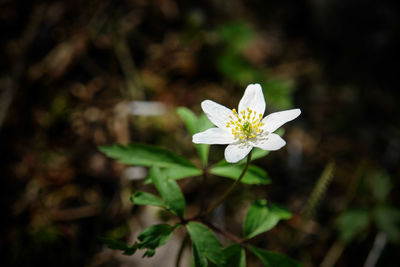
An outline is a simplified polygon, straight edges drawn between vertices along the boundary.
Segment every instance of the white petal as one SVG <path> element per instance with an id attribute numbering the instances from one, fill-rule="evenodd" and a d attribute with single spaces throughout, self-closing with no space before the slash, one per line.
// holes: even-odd
<path id="1" fill-rule="evenodd" d="M 225 150 L 225 157 L 226 161 L 231 163 L 235 163 L 239 161 L 245 157 L 251 150 L 254 147 L 249 144 L 244 143 L 241 143 L 237 144 L 229 144 Z"/>
<path id="2" fill-rule="evenodd" d="M 220 128 L 225 129 L 229 129 L 225 127 L 227 123 L 230 119 L 229 116 L 233 114 L 232 110 L 229 109 L 213 101 L 209 100 L 204 100 L 201 104 L 203 110 L 212 123 Z"/>
<path id="3" fill-rule="evenodd" d="M 265 125 L 261 127 L 261 129 L 271 133 L 287 122 L 288 122 L 296 118 L 301 114 L 301 110 L 299 109 L 293 109 L 289 110 L 272 113 L 265 117 L 262 121 Z"/>
<path id="4" fill-rule="evenodd" d="M 261 86 L 258 84 L 252 84 L 248 85 L 242 98 L 239 103 L 238 111 L 240 112 L 249 108 L 258 113 L 264 114 L 266 103 L 265 105 L 265 101 Z"/>
<path id="5" fill-rule="evenodd" d="M 219 128 L 211 128 L 207 130 L 196 134 L 194 134 L 192 139 L 193 143 L 200 144 L 230 144 L 234 142 L 234 136 L 230 133 L 227 131 L 223 130 Z"/>
<path id="6" fill-rule="evenodd" d="M 272 151 L 277 150 L 285 146 L 286 143 L 279 135 L 272 133 L 264 137 L 260 138 L 253 142 L 252 143 L 253 146 L 260 148 L 264 150 Z"/>

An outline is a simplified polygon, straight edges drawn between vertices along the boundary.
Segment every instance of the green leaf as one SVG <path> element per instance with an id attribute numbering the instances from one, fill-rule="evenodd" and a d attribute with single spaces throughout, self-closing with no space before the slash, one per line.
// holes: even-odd
<path id="1" fill-rule="evenodd" d="M 143 144 L 131 144 L 124 146 L 115 144 L 111 146 L 105 146 L 99 147 L 100 151 L 107 155 L 109 157 L 115 159 L 123 164 L 145 166 L 149 167 L 154 166 L 159 167 L 170 168 L 175 171 L 170 172 L 175 176 L 170 176 L 170 178 L 177 179 L 199 175 L 203 172 L 195 166 L 189 161 L 182 157 L 168 150 L 155 146 Z"/>
<path id="2" fill-rule="evenodd" d="M 219 30 L 219 35 L 225 43 L 228 49 L 232 50 L 236 52 L 239 52 L 246 48 L 254 38 L 255 34 L 253 30 L 249 27 L 247 23 L 240 21 L 233 21 L 235 22 L 230 22 L 223 25 Z"/>
<path id="3" fill-rule="evenodd" d="M 138 191 L 131 195 L 130 200 L 134 205 L 151 205 L 160 207 L 164 208 L 168 208 L 167 207 L 163 200 L 156 196 L 152 194 L 140 191 Z"/>
<path id="4" fill-rule="evenodd" d="M 147 249 L 145 253 L 143 254 L 143 258 L 146 257 L 153 257 L 155 254 L 155 250 L 153 249 Z"/>
<path id="5" fill-rule="evenodd" d="M 213 233 L 209 228 L 202 224 L 197 222 L 192 221 L 186 225 L 187 229 L 193 243 L 194 249 L 195 260 L 196 266 L 208 266 L 204 264 L 204 256 L 210 261 L 218 266 L 223 266 L 225 263 L 225 258 L 223 250 L 221 245 Z"/>
<path id="6" fill-rule="evenodd" d="M 288 79 L 278 79 L 273 77 L 268 79 L 264 79 L 264 81 L 260 81 L 263 91 L 265 98 L 270 101 L 266 104 L 270 103 L 274 108 L 279 110 L 282 109 L 287 109 L 292 107 L 293 105 L 292 93 L 294 88 L 292 80 Z"/>
<path id="7" fill-rule="evenodd" d="M 264 78 L 264 73 L 260 71 L 253 67 L 249 61 L 235 51 L 231 50 L 226 50 L 219 56 L 217 63 L 218 70 L 225 76 L 231 80 L 243 86 L 246 84 L 250 83 L 255 80 L 260 81 Z"/>
<path id="8" fill-rule="evenodd" d="M 171 179 L 175 179 L 176 180 L 189 177 L 197 176 L 201 175 L 203 171 L 197 168 L 185 168 L 176 167 L 172 168 L 165 168 L 165 171 Z"/>
<path id="9" fill-rule="evenodd" d="M 338 219 L 339 237 L 343 242 L 349 242 L 353 240 L 357 236 L 365 232 L 368 227 L 370 220 L 369 214 L 367 210 L 349 210 L 340 215 Z"/>
<path id="10" fill-rule="evenodd" d="M 180 168 L 163 168 L 164 175 L 172 179 L 177 180 L 183 178 L 192 176 L 196 176 L 202 173 L 202 171 L 198 169 L 198 173 L 196 174 L 195 175 L 192 169 Z M 143 183 L 146 184 L 152 183 L 151 175 L 149 174 L 147 178 L 145 179 Z"/>
<path id="11" fill-rule="evenodd" d="M 109 248 L 111 249 L 122 250 L 124 255 L 133 255 L 135 252 L 137 248 L 137 244 L 135 244 L 131 246 L 128 245 L 123 242 L 115 240 L 111 238 L 103 237 L 98 237 L 102 243 L 103 242 Z"/>
<path id="12" fill-rule="evenodd" d="M 176 110 L 176 112 L 179 116 L 184 122 L 187 129 L 191 135 L 195 134 L 196 133 L 198 129 L 196 124 L 198 119 L 194 113 L 189 109 L 185 107 L 178 107 Z"/>
<path id="13" fill-rule="evenodd" d="M 261 184 L 265 185 L 270 183 L 270 179 L 268 177 L 267 173 L 262 169 L 254 165 L 250 165 L 244 176 L 241 181 L 241 183 L 248 184 Z M 220 176 L 233 179 L 237 179 L 240 175 L 244 167 L 244 166 L 240 165 L 236 165 L 229 164 L 231 165 L 219 166 L 215 166 L 210 169 L 210 173 Z"/>
<path id="14" fill-rule="evenodd" d="M 176 181 L 168 177 L 162 169 L 153 166 L 150 170 L 149 174 L 155 186 L 167 205 L 167 208 L 181 218 L 183 218 L 185 210 L 185 200 L 182 192 Z"/>
<path id="15" fill-rule="evenodd" d="M 302 265 L 296 261 L 295 261 L 284 255 L 277 253 L 265 250 L 255 247 L 249 245 L 248 247 L 250 251 L 254 254 L 262 261 L 265 266 L 266 267 L 301 267 Z"/>
<path id="16" fill-rule="evenodd" d="M 157 224 L 159 225 L 154 225 L 146 229 L 139 234 L 138 238 L 141 242 L 137 245 L 140 249 L 144 249 L 144 248 L 148 249 L 143 256 L 144 257 L 152 257 L 155 253 L 155 249 L 165 244 L 169 240 L 172 235 L 173 229 L 175 229 L 171 226 L 167 224 Z"/>
<path id="17" fill-rule="evenodd" d="M 396 243 L 400 243 L 400 210 L 397 208 L 385 205 L 378 205 L 374 210 L 373 215 L 376 222 L 377 228 L 382 231 L 388 236 L 389 240 Z"/>
<path id="18" fill-rule="evenodd" d="M 206 267 L 208 266 L 208 262 L 206 256 L 201 253 L 193 241 L 192 247 L 193 247 L 194 262 L 196 267 Z"/>
<path id="19" fill-rule="evenodd" d="M 223 250 L 226 259 L 226 263 L 223 267 L 246 267 L 246 258 L 245 251 L 240 244 L 232 244 Z"/>
<path id="20" fill-rule="evenodd" d="M 244 222 L 244 236 L 247 238 L 251 238 L 257 235 L 265 232 L 273 228 L 280 220 L 285 219 L 291 219 L 291 213 L 287 210 L 271 203 L 268 207 L 266 200 L 260 199 L 253 202 L 249 209 Z"/>
<path id="21" fill-rule="evenodd" d="M 176 109 L 177 113 L 185 123 L 187 129 L 191 135 L 201 132 L 208 129 L 212 127 L 213 125 L 209 120 L 205 114 L 200 115 L 202 116 L 197 117 L 192 111 L 185 107 L 180 107 Z M 204 166 L 206 166 L 208 161 L 208 157 L 209 149 L 210 145 L 204 144 L 195 144 L 196 148 Z"/>
<path id="22" fill-rule="evenodd" d="M 381 203 L 385 202 L 392 188 L 392 184 L 390 176 L 388 176 L 388 174 L 384 172 L 379 172 L 372 176 L 369 180 L 369 185 L 374 196 L 376 200 Z"/>

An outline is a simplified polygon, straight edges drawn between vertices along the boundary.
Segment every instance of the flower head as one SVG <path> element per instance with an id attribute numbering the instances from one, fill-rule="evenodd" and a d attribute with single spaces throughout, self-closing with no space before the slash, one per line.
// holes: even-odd
<path id="1" fill-rule="evenodd" d="M 229 144 L 225 150 L 225 158 L 227 162 L 234 163 L 243 159 L 255 146 L 264 150 L 277 150 L 284 146 L 286 143 L 279 135 L 272 133 L 285 123 L 294 119 L 300 115 L 300 109 L 294 109 L 272 113 L 263 118 L 265 107 L 265 101 L 261 87 L 258 83 L 248 85 L 242 98 L 239 103 L 238 110 L 234 109 L 231 110 L 217 103 L 210 100 L 206 100 L 201 103 L 202 109 L 210 120 L 216 127 L 193 135 L 193 142 L 203 144 Z"/>

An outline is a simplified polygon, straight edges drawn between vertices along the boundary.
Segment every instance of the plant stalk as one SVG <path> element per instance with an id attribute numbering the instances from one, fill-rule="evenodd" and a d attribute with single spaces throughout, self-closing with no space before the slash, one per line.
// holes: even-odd
<path id="1" fill-rule="evenodd" d="M 189 239 L 189 235 L 187 234 L 186 234 L 182 242 L 177 255 L 176 262 L 175 266 L 178 267 L 180 266 L 180 262 L 186 245 Z"/>
<path id="2" fill-rule="evenodd" d="M 247 155 L 247 160 L 243 170 L 239 177 L 217 201 L 209 207 L 204 215 L 204 217 L 206 217 L 217 207 L 230 195 L 235 188 L 240 182 L 247 170 L 249 166 L 251 159 L 251 152 L 252 154 L 251 150 L 248 156 Z"/>

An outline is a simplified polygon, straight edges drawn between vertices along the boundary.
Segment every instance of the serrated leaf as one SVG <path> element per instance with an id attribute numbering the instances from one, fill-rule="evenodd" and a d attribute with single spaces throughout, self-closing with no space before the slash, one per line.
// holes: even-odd
<path id="1" fill-rule="evenodd" d="M 183 218 L 185 210 L 185 200 L 182 192 L 176 181 L 168 177 L 162 169 L 153 166 L 150 170 L 149 175 L 158 191 L 164 200 L 169 210 L 174 213 L 181 218 Z"/>
<path id="2" fill-rule="evenodd" d="M 197 117 L 192 111 L 185 107 L 180 107 L 176 109 L 177 113 L 185 123 L 187 129 L 191 135 L 201 132 L 208 129 L 212 127 L 213 125 L 209 120 L 205 114 L 200 115 L 202 116 Z M 208 161 L 208 157 L 209 149 L 210 145 L 204 144 L 195 144 L 197 150 L 202 162 L 203 166 L 207 166 L 206 165 Z"/>
<path id="3" fill-rule="evenodd" d="M 134 205 L 151 205 L 160 207 L 164 208 L 168 208 L 167 207 L 163 200 L 156 196 L 146 192 L 138 191 L 131 195 L 130 200 Z"/>
<path id="4" fill-rule="evenodd" d="M 352 241 L 355 237 L 364 232 L 368 227 L 370 220 L 369 214 L 367 210 L 349 210 L 340 215 L 338 219 L 339 234 L 339 238 L 344 242 L 348 242 Z"/>
<path id="5" fill-rule="evenodd" d="M 197 222 L 192 221 L 186 225 L 187 229 L 193 243 L 193 245 L 197 250 L 193 252 L 198 254 L 197 256 L 199 263 L 204 265 L 197 265 L 200 266 L 206 266 L 202 259 L 205 257 L 210 261 L 218 266 L 223 266 L 225 263 L 225 257 L 221 245 L 213 233 L 209 228 L 202 224 Z"/>
<path id="6" fill-rule="evenodd" d="M 115 240 L 111 238 L 105 237 L 99 237 L 99 240 L 104 243 L 107 247 L 111 249 L 115 249 L 123 251 L 123 254 L 128 255 L 133 255 L 135 252 L 137 248 L 136 244 L 131 246 L 128 245 L 123 242 Z"/>
<path id="7" fill-rule="evenodd" d="M 148 249 L 144 255 L 144 257 L 146 256 L 150 257 L 154 255 L 155 251 L 154 250 L 159 247 L 165 244 L 169 240 L 172 235 L 173 229 L 175 229 L 171 226 L 167 224 L 157 224 L 159 225 L 155 225 L 151 226 L 143 231 L 139 234 L 138 238 L 141 242 L 137 245 L 140 249 L 144 249 L 144 248 Z"/>
<path id="8" fill-rule="evenodd" d="M 99 147 L 100 151 L 107 155 L 109 157 L 115 159 L 121 163 L 132 165 L 145 166 L 149 167 L 154 166 L 168 168 L 172 169 L 171 174 L 170 178 L 177 179 L 199 175 L 203 172 L 195 166 L 189 161 L 182 157 L 170 151 L 160 147 L 143 144 L 131 144 L 124 146 L 115 144 L 111 146 L 105 146 Z"/>
<path id="9" fill-rule="evenodd" d="M 261 185 L 269 184 L 270 180 L 266 172 L 262 169 L 254 165 L 250 165 L 240 183 L 249 184 L 257 184 Z M 244 166 L 240 165 L 234 165 L 230 165 L 220 166 L 215 166 L 210 169 L 210 173 L 220 176 L 233 179 L 237 179 L 240 175 L 243 170 Z"/>
<path id="10" fill-rule="evenodd" d="M 262 261 L 265 266 L 266 267 L 301 267 L 302 265 L 296 261 L 284 255 L 277 253 L 265 250 L 252 246 L 248 246 L 249 250 L 254 254 Z"/>
<path id="11" fill-rule="evenodd" d="M 251 238 L 257 235 L 265 232 L 273 228 L 279 221 L 283 219 L 287 219 L 291 218 L 291 213 L 287 210 L 276 205 L 272 204 L 268 205 L 266 200 L 260 199 L 253 202 L 248 211 L 244 223 L 244 234 L 245 238 Z"/>

